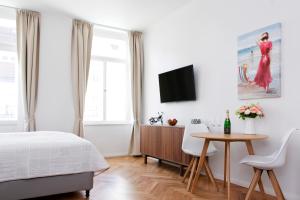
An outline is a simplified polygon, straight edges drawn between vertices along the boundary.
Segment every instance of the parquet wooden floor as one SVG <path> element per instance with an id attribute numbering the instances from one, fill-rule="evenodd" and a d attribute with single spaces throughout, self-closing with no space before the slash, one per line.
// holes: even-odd
<path id="1" fill-rule="evenodd" d="M 218 183 L 219 191 L 217 192 L 214 190 L 210 182 L 205 177 L 201 177 L 196 193 L 192 194 L 186 191 L 186 183 L 181 182 L 182 177 L 179 177 L 178 168 L 167 165 L 163 163 L 158 166 L 158 161 L 149 159 L 147 166 L 143 162 L 143 158 L 139 157 L 120 157 L 107 159 L 111 166 L 111 168 L 99 175 L 95 177 L 94 187 L 91 193 L 90 200 L 206 200 L 217 200 L 226 199 L 226 193 L 221 181 L 217 181 Z M 35 200 L 85 200 L 84 192 L 76 192 L 74 193 L 63 194 L 40 198 L 36 198 Z M 232 200 L 244 200 L 247 189 L 236 185 L 232 185 Z M 257 192 L 253 192 L 253 200 L 271 200 L 276 198 L 267 195 L 264 196 Z"/>

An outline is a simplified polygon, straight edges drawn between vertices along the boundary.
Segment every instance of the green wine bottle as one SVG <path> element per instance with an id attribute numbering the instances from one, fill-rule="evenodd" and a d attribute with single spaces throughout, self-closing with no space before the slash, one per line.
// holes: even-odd
<path id="1" fill-rule="evenodd" d="M 226 118 L 224 124 L 224 133 L 226 134 L 230 134 L 231 132 L 231 124 L 229 116 L 229 110 L 227 110 L 226 113 Z"/>

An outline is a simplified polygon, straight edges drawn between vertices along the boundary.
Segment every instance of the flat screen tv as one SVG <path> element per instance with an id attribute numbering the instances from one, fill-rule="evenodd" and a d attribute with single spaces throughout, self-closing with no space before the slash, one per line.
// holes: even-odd
<path id="1" fill-rule="evenodd" d="M 160 98 L 162 103 L 166 102 L 183 101 L 196 100 L 195 88 L 194 75 L 193 65 L 190 65 L 185 67 L 179 68 L 174 70 L 159 74 L 159 75 Z"/>

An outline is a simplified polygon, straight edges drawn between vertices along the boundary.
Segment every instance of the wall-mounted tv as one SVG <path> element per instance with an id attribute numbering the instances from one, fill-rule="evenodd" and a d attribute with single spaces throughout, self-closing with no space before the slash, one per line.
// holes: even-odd
<path id="1" fill-rule="evenodd" d="M 179 101 L 183 101 L 196 100 L 195 86 L 194 75 L 193 65 L 190 65 L 185 67 L 179 68 L 174 70 L 159 74 L 159 76 L 160 98 L 162 103 L 167 102 Z"/>

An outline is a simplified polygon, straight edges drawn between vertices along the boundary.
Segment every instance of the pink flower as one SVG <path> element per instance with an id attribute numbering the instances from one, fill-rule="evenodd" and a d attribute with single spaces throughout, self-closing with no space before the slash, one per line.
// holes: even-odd
<path id="1" fill-rule="evenodd" d="M 256 107 L 260 110 L 262 111 L 262 109 L 258 104 L 254 106 Z"/>
<path id="2" fill-rule="evenodd" d="M 246 112 L 244 111 L 248 108 L 245 106 L 241 106 L 239 110 L 240 110 L 241 113 Z"/>
<path id="3" fill-rule="evenodd" d="M 254 106 L 250 108 L 250 112 L 252 113 L 256 113 L 256 114 L 261 111 L 256 107 Z"/>

